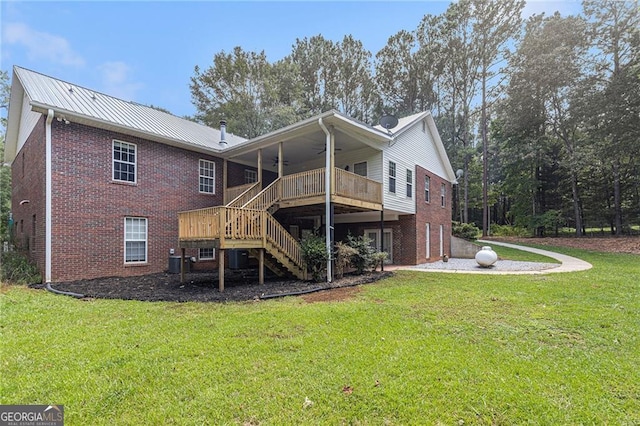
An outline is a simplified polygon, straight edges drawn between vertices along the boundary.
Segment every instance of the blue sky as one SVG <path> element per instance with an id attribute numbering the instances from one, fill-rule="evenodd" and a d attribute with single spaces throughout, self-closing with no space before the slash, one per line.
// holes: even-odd
<path id="1" fill-rule="evenodd" d="M 205 68 L 211 65 L 213 56 L 220 51 L 230 52 L 237 45 L 248 51 L 264 51 L 269 61 L 274 62 L 289 54 L 296 39 L 322 34 L 325 38 L 338 41 L 348 34 L 361 41 L 373 55 L 384 46 L 388 38 L 401 30 L 415 30 L 424 14 L 441 14 L 448 7 L 449 1 L 396 1 L 312 2 L 296 1 L 278 2 L 256 1 L 251 2 L 211 1 L 183 2 L 172 1 L 110 2 L 75 1 L 64 2 L 0 1 L 0 22 L 2 30 L 0 45 L 0 68 L 11 73 L 12 66 L 17 65 L 120 98 L 163 107 L 180 116 L 195 114 L 188 85 L 196 65 Z M 524 14 L 559 11 L 564 15 L 581 11 L 580 2 L 573 0 L 529 1 Z"/>

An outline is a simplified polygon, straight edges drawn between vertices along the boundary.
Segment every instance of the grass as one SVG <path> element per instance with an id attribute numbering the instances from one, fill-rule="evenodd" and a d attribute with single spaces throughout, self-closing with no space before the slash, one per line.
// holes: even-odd
<path id="1" fill-rule="evenodd" d="M 349 301 L 308 304 L 299 298 L 246 303 L 209 304 L 189 303 L 157 303 L 105 300 L 83 301 L 17 286 L 4 286 L 0 295 L 1 325 L 0 404 L 64 404 L 67 424 L 393 424 L 640 424 L 640 256 L 557 249 L 592 263 L 594 268 L 585 272 L 546 275 L 516 276 L 444 274 L 402 271 L 392 278 L 366 286 Z"/>

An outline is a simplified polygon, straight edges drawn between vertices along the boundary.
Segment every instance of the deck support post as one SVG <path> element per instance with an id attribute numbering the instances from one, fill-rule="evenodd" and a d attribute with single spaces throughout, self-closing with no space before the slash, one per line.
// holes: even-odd
<path id="1" fill-rule="evenodd" d="M 284 161 L 283 156 L 283 142 L 280 142 L 278 146 L 278 178 L 282 178 L 283 176 L 283 165 Z"/>
<path id="2" fill-rule="evenodd" d="M 186 250 L 185 248 L 181 248 L 181 261 L 180 265 L 181 277 L 181 283 L 184 283 L 185 279 L 185 254 Z"/>
<path id="3" fill-rule="evenodd" d="M 383 208 L 380 212 L 380 251 L 383 252 L 384 250 L 384 210 Z M 381 264 L 381 272 L 385 271 L 384 270 L 384 261 L 382 261 Z"/>
<path id="4" fill-rule="evenodd" d="M 265 249 L 260 247 L 259 252 L 259 264 L 258 268 L 259 276 L 259 283 L 260 285 L 264 284 L 264 253 Z"/>
<path id="5" fill-rule="evenodd" d="M 227 250 L 221 249 L 219 251 L 218 269 L 219 271 L 219 291 L 222 293 L 224 290 L 224 281 L 225 259 L 225 251 Z"/>

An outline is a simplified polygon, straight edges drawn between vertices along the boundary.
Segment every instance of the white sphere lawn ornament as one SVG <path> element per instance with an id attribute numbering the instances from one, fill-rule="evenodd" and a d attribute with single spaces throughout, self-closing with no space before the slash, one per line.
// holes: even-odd
<path id="1" fill-rule="evenodd" d="M 482 267 L 490 267 L 496 262 L 498 257 L 496 252 L 492 250 L 491 246 L 483 246 L 481 250 L 476 253 L 475 258 L 476 262 Z"/>

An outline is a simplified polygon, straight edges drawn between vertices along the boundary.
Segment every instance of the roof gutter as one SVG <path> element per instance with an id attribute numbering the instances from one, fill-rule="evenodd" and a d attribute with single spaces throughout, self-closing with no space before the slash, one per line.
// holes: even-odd
<path id="1" fill-rule="evenodd" d="M 45 127 L 45 161 L 46 165 L 45 190 L 45 283 L 50 283 L 52 274 L 52 139 L 51 124 L 55 115 L 53 109 L 48 109 Z"/>
<path id="2" fill-rule="evenodd" d="M 332 266 L 331 255 L 332 251 L 331 248 L 332 243 L 331 238 L 331 222 L 330 218 L 331 214 L 331 195 L 330 191 L 331 185 L 331 174 L 332 170 L 330 170 L 331 162 L 331 134 L 323 122 L 322 117 L 317 120 L 319 125 L 326 135 L 325 160 L 326 163 L 325 168 L 325 240 L 326 250 L 328 254 L 327 263 L 327 281 L 329 284 L 332 280 Z"/>

